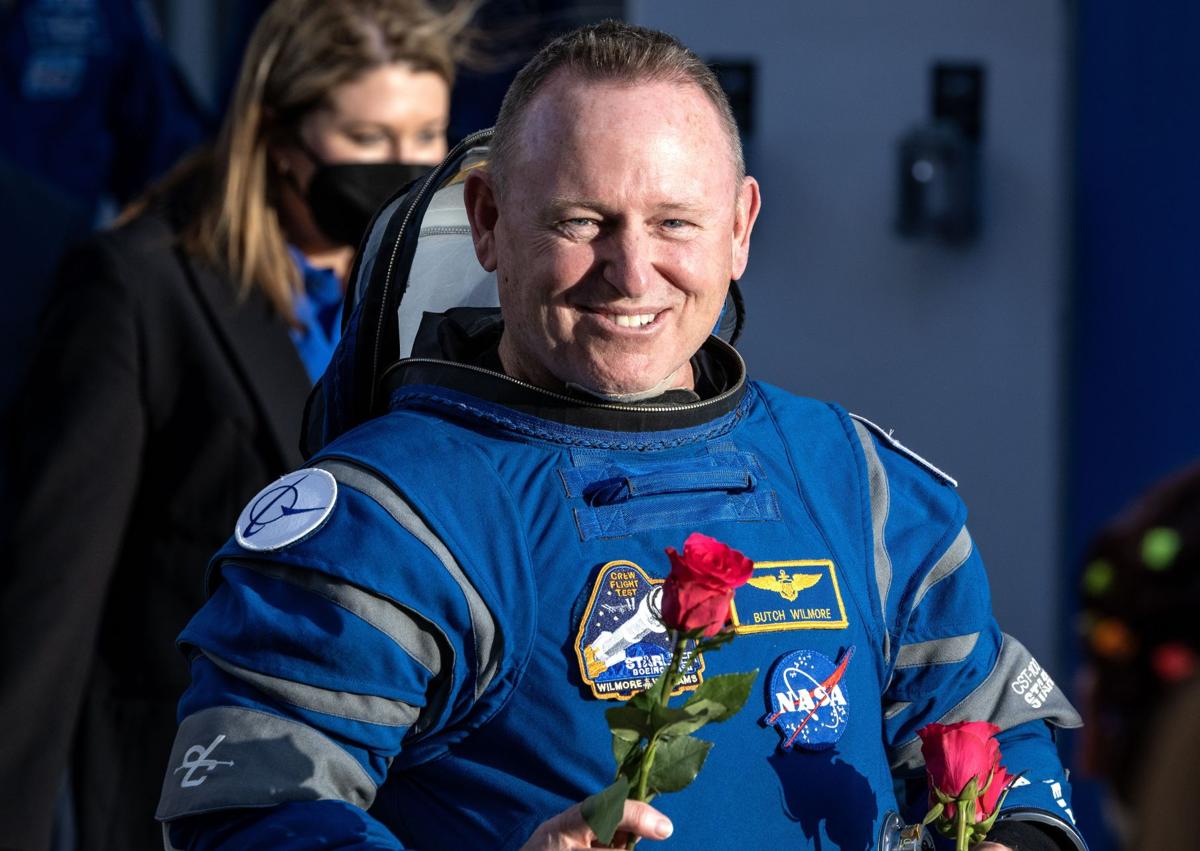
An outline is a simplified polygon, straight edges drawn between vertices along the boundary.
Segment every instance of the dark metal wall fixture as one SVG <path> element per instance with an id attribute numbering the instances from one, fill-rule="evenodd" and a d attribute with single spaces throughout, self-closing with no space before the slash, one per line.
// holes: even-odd
<path id="1" fill-rule="evenodd" d="M 983 128 L 982 118 L 985 89 L 985 69 L 978 63 L 936 63 L 931 70 L 931 117 L 902 136 L 897 146 L 898 210 L 895 225 L 897 233 L 908 238 L 934 238 L 948 244 L 963 245 L 970 243 L 978 236 L 981 224 L 981 175 Z"/>

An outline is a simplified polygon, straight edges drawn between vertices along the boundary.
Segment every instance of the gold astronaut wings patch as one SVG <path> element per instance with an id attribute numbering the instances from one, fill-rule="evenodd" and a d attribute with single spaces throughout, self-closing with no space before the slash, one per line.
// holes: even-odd
<path id="1" fill-rule="evenodd" d="M 805 629 L 843 629 L 849 625 L 834 563 L 827 560 L 807 560 L 756 562 L 751 576 L 746 585 L 738 590 L 732 608 L 732 620 L 738 634 Z"/>

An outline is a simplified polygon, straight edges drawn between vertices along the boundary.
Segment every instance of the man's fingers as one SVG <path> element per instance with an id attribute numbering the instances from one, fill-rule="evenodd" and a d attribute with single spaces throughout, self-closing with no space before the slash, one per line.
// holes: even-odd
<path id="1" fill-rule="evenodd" d="M 624 805 L 624 814 L 618 825 L 618 830 L 641 837 L 656 839 L 664 839 L 670 836 L 673 831 L 673 826 L 669 819 L 660 812 L 648 804 L 643 802 L 627 800 Z"/>
<path id="2" fill-rule="evenodd" d="M 583 817 L 580 805 L 576 804 L 565 811 L 542 823 L 522 848 L 522 851 L 570 851 L 597 846 L 595 835 Z M 664 839 L 670 836 L 674 827 L 664 815 L 646 803 L 627 800 L 624 805 L 623 816 L 618 824 L 612 847 L 623 848 L 627 837 L 631 835 L 642 838 L 655 839 Z"/>

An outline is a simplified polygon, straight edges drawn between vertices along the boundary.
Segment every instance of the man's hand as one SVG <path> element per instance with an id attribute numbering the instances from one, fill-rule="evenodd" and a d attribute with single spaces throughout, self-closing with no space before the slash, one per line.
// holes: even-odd
<path id="1" fill-rule="evenodd" d="M 670 836 L 674 827 L 664 815 L 646 803 L 626 800 L 623 817 L 618 824 L 613 846 L 600 845 L 595 834 L 582 816 L 579 803 L 543 823 L 522 847 L 521 851 L 575 851 L 582 849 L 624 847 L 624 840 L 620 837 L 629 835 L 652 839 L 664 839 Z"/>

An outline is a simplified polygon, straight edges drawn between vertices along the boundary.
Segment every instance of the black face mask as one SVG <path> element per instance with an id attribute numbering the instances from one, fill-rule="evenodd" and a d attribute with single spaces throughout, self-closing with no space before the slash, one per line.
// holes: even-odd
<path id="1" fill-rule="evenodd" d="M 401 188 L 426 175 L 432 166 L 393 162 L 365 163 L 323 163 L 312 157 L 317 168 L 308 187 L 306 199 L 314 220 L 323 234 L 334 242 L 357 247 L 364 235 L 374 214 Z"/>

